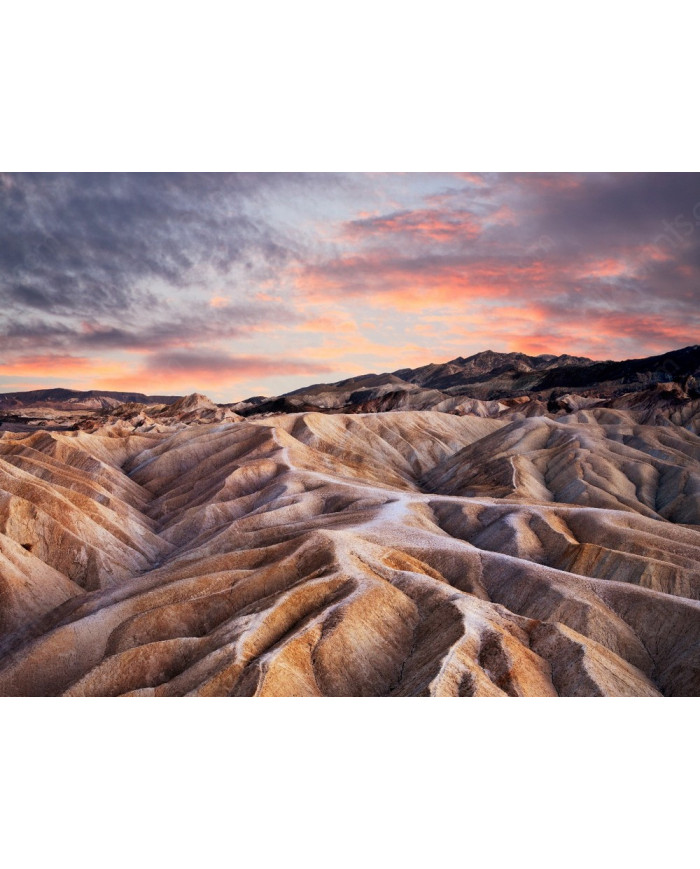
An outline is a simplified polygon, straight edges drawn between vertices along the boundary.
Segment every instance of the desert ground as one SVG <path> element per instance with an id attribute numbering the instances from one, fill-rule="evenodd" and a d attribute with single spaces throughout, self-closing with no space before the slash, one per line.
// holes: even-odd
<path id="1" fill-rule="evenodd" d="M 0 428 L 0 695 L 137 696 L 700 696 L 700 451 L 698 400 L 692 383 L 639 380 L 634 387 L 584 385 L 572 392 L 514 390 L 508 398 L 480 386 L 482 398 L 413 384 L 402 390 L 399 378 L 329 387 L 279 399 L 219 406 L 198 394 L 160 404 L 111 400 L 86 407 L 43 406 Z"/>

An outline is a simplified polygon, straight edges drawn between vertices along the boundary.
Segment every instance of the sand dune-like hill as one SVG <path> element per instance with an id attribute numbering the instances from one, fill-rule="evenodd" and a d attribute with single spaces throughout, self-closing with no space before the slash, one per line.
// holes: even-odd
<path id="1" fill-rule="evenodd" d="M 643 398 L 616 408 L 582 400 L 580 391 L 539 398 L 480 399 L 462 412 L 380 406 L 397 389 L 390 378 L 367 401 L 379 403 L 365 412 L 262 412 L 245 419 L 197 394 L 168 405 L 136 403 L 103 409 L 88 427 L 69 431 L 5 432 L 0 438 L 0 695 L 267 696 L 621 696 L 700 695 L 700 439 L 692 428 L 687 388 L 679 408 L 667 394 L 650 409 Z M 428 392 L 433 371 L 415 391 Z"/>

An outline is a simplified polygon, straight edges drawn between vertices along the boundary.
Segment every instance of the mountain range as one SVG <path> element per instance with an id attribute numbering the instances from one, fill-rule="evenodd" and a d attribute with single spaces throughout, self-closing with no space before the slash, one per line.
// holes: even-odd
<path id="1" fill-rule="evenodd" d="M 293 411 L 300 409 L 324 411 L 361 412 L 408 407 L 419 409 L 434 409 L 456 412 L 462 407 L 471 412 L 470 399 L 487 402 L 526 398 L 546 403 L 564 394 L 575 394 L 583 397 L 614 398 L 661 384 L 675 383 L 692 398 L 700 398 L 700 344 L 657 356 L 625 361 L 595 361 L 582 357 L 545 355 L 531 356 L 521 353 L 499 353 L 488 351 L 438 364 L 431 364 L 414 369 L 406 368 L 389 373 L 363 375 L 330 384 L 318 384 L 301 388 L 276 398 L 254 397 L 232 405 L 232 409 L 244 416 L 265 412 Z"/>
<path id="2" fill-rule="evenodd" d="M 279 396 L 257 396 L 223 406 L 243 416 L 271 413 L 308 411 L 353 413 L 405 409 L 433 409 L 449 412 L 472 412 L 480 406 L 471 402 L 508 402 L 519 399 L 549 404 L 549 410 L 556 410 L 558 401 L 565 395 L 576 395 L 584 398 L 613 399 L 652 388 L 658 384 L 676 384 L 678 397 L 700 398 L 700 344 L 657 356 L 623 361 L 596 361 L 583 357 L 544 354 L 533 357 L 522 353 L 500 353 L 489 350 L 437 364 L 433 363 L 415 369 L 403 368 L 390 373 L 366 374 L 327 384 L 312 384 Z M 20 414 L 23 409 L 51 409 L 65 411 L 109 411 L 122 404 L 173 405 L 183 396 L 147 395 L 138 392 L 82 391 L 54 388 L 0 394 L 0 413 Z"/>

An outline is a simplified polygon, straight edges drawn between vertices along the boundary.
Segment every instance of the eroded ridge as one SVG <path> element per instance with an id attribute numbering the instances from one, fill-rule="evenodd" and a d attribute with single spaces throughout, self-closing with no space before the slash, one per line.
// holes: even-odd
<path id="1" fill-rule="evenodd" d="M 644 425 L 632 411 L 590 408 L 559 417 L 494 418 L 423 411 L 359 414 L 298 413 L 251 420 L 225 419 L 170 430 L 9 433 L 0 440 L 0 695 L 395 695 L 469 696 L 700 695 L 700 438 L 677 425 Z"/>

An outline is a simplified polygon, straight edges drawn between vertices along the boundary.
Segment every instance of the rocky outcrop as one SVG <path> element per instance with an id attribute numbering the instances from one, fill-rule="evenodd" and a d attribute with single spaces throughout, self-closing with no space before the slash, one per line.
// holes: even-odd
<path id="1" fill-rule="evenodd" d="M 150 405 L 135 403 L 126 403 L 96 415 L 81 419 L 75 423 L 74 428 L 83 431 L 122 436 L 135 432 L 142 434 L 153 432 L 164 432 L 178 430 L 188 425 L 232 421 L 239 419 L 238 415 L 225 406 L 219 406 L 203 395 L 195 393 L 179 399 L 172 404 Z"/>

